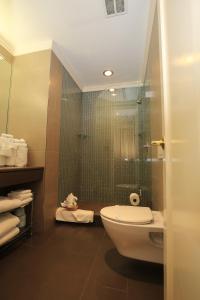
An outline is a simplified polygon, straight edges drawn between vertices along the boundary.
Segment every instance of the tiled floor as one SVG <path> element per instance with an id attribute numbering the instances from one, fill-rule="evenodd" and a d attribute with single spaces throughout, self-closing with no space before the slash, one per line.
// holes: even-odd
<path id="1" fill-rule="evenodd" d="M 163 300 L 163 272 L 161 266 L 132 260 L 123 257 L 118 254 L 110 240 L 101 226 L 89 225 L 84 225 L 56 224 L 54 229 L 48 236 L 34 236 L 25 242 L 16 249 L 0 259 L 0 299 L 5 300 L 114 300 Z"/>

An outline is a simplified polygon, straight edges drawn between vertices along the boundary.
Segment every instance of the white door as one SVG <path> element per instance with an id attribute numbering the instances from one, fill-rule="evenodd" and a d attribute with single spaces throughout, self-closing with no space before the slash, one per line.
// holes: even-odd
<path id="1" fill-rule="evenodd" d="M 164 104 L 164 114 L 166 149 L 166 197 L 165 201 L 166 225 L 166 242 L 165 246 L 166 270 L 166 300 L 200 300 L 200 0 L 159 0 L 161 49 L 162 53 L 163 94 Z"/>

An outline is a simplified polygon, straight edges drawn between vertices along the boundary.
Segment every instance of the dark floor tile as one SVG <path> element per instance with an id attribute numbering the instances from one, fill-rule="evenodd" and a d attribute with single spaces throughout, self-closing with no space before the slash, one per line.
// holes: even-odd
<path id="1" fill-rule="evenodd" d="M 96 283 L 91 283 L 89 287 L 85 292 L 81 298 L 81 300 L 127 300 L 127 294 L 126 292 L 115 289 L 114 289 L 100 285 L 98 282 L 94 282 Z"/>
<path id="2" fill-rule="evenodd" d="M 56 300 L 66 300 L 68 299 L 73 300 L 77 300 L 80 298 L 84 285 L 86 279 L 90 270 L 92 261 L 91 261 L 90 257 L 75 255 L 65 256 L 64 252 L 62 257 L 58 257 L 51 262 L 50 263 L 51 257 L 50 255 L 46 261 L 46 269 L 44 275 L 44 283 L 40 290 L 39 294 L 41 299 Z M 50 269 L 48 268 L 48 264 L 50 264 Z"/>
<path id="3" fill-rule="evenodd" d="M 59 247 L 63 248 L 63 251 L 69 255 L 71 253 L 75 254 L 79 254 L 88 256 L 89 255 L 93 256 L 96 252 L 105 234 L 103 227 L 98 227 L 86 225 L 85 226 L 69 224 L 65 224 L 60 226 L 56 226 L 55 230 L 49 239 L 49 247 L 56 245 L 59 249 Z"/>
<path id="4" fill-rule="evenodd" d="M 163 286 L 158 284 L 150 283 L 141 281 L 129 280 L 128 283 L 128 298 L 126 299 L 131 300 L 135 299 L 140 300 L 162 300 L 164 299 L 164 295 Z"/>
<path id="5" fill-rule="evenodd" d="M 43 236 L 34 236 L 20 245 L 14 250 L 9 252 L 4 256 L 0 258 L 0 299 L 5 300 L 77 300 L 81 299 L 86 300 L 122 300 L 127 300 L 131 299 L 140 300 L 147 299 L 162 300 L 162 291 L 163 272 L 162 267 L 158 265 L 145 263 L 132 260 L 119 255 L 110 239 L 105 234 L 104 229 L 100 227 L 77 226 L 64 224 L 56 226 L 51 232 Z"/>
<path id="6" fill-rule="evenodd" d="M 90 290 L 92 286 L 93 291 L 93 295 L 98 294 L 101 289 L 105 291 L 105 288 L 116 289 L 120 292 L 126 292 L 127 286 L 127 281 L 126 277 L 118 272 L 118 268 L 120 268 L 122 263 L 123 259 L 117 252 L 114 248 L 113 244 L 109 238 L 106 235 L 102 241 L 102 242 L 93 265 L 91 273 L 84 291 L 84 297 L 91 292 Z M 109 264 L 107 258 L 107 253 L 113 250 L 112 255 L 109 259 Z M 113 264 L 116 268 L 111 267 Z M 107 289 L 105 293 L 108 293 Z"/>

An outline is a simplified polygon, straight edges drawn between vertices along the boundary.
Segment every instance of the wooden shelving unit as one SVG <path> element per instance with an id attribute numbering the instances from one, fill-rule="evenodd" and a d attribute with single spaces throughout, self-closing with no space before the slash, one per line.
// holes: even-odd
<path id="1" fill-rule="evenodd" d="M 44 168 L 42 167 L 27 167 L 25 168 L 0 168 L 0 196 L 5 195 L 10 191 L 20 189 L 25 189 L 29 188 L 33 191 L 34 195 L 34 199 L 32 203 L 31 203 L 25 207 L 26 215 L 26 226 L 20 230 L 20 233 L 8 242 L 0 247 L 0 254 L 5 253 L 9 249 L 13 248 L 21 241 L 32 234 L 32 227 L 33 209 L 37 201 L 39 201 L 38 196 L 38 187 L 42 181 Z"/>

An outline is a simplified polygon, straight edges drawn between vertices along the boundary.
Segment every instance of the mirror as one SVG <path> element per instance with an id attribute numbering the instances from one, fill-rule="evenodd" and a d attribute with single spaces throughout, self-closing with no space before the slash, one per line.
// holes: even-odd
<path id="1" fill-rule="evenodd" d="M 8 115 L 9 103 L 10 90 L 11 78 L 12 65 L 10 60 L 7 58 L 5 54 L 5 50 L 3 51 L 2 52 L 0 48 L 0 134 L 3 133 L 7 132 Z"/>

